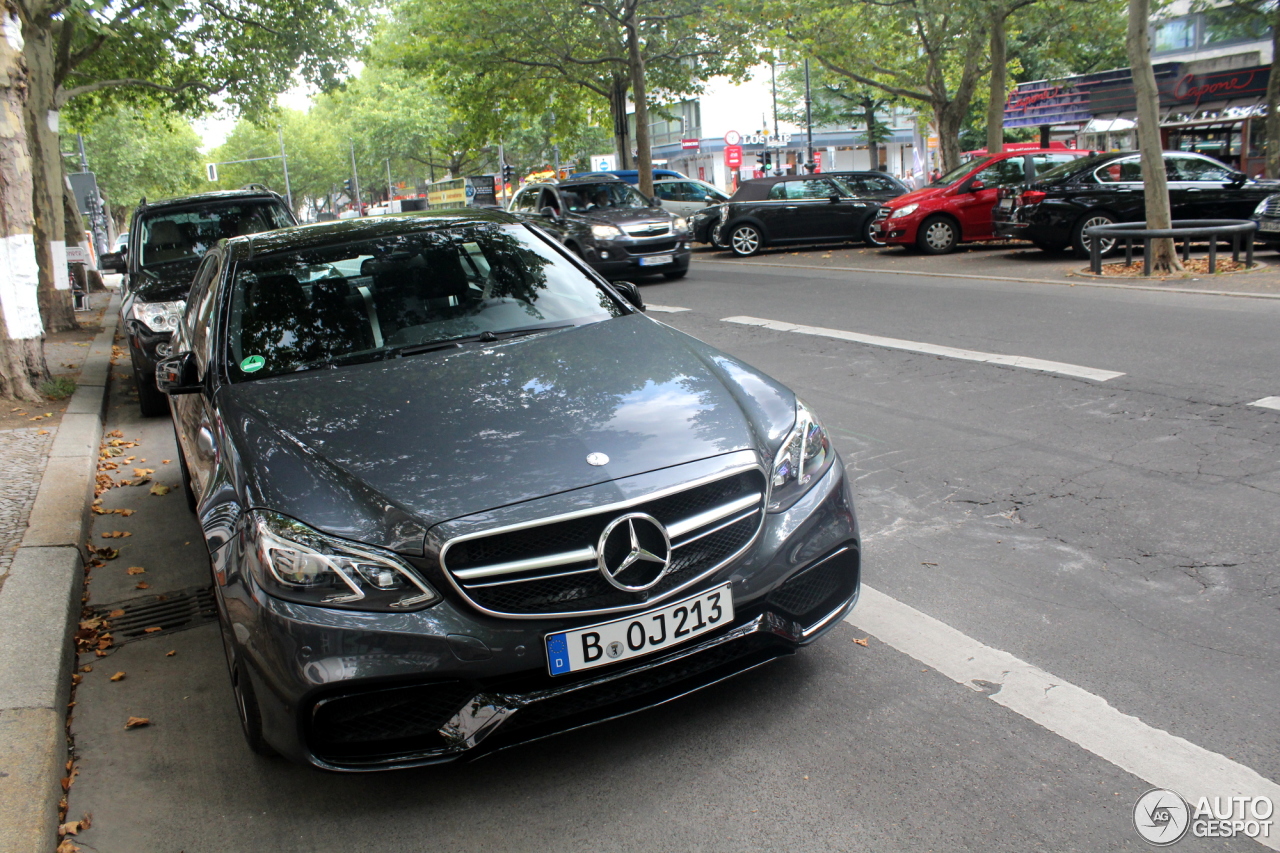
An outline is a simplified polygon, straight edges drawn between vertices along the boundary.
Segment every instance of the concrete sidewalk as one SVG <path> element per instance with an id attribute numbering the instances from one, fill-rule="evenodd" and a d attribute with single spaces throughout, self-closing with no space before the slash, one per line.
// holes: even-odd
<path id="1" fill-rule="evenodd" d="M 82 552 L 93 493 L 119 301 L 118 292 L 111 291 L 103 319 L 103 328 L 93 341 L 76 379 L 77 387 L 58 426 L 38 449 L 42 456 L 32 461 L 30 444 L 25 445 L 25 464 L 5 472 L 3 494 L 10 499 L 6 521 L 19 525 L 27 509 L 26 527 L 0 584 L 0 849 L 8 853 L 49 853 L 57 844 L 57 818 L 67 760 L 66 728 L 73 656 L 72 636 L 80 614 L 84 563 Z M 37 436 L 20 435 L 10 441 L 34 440 Z"/>

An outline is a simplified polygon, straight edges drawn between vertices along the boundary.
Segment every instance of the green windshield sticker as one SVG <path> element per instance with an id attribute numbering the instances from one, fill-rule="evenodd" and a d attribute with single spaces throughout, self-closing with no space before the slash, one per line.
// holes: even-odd
<path id="1" fill-rule="evenodd" d="M 242 372 L 251 373 L 261 369 L 265 366 L 265 358 L 259 355 L 251 355 L 242 360 L 240 365 Z"/>

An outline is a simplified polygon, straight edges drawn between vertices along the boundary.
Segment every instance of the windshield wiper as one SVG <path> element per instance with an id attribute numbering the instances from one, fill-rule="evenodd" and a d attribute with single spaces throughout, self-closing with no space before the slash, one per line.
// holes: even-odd
<path id="1" fill-rule="evenodd" d="M 554 329 L 569 327 L 573 323 L 563 323 L 516 330 L 497 332 L 487 330 L 477 334 L 461 336 L 402 346 L 390 352 L 391 357 L 409 356 L 443 349 L 456 348 L 468 343 L 491 343 L 516 338 Z"/>

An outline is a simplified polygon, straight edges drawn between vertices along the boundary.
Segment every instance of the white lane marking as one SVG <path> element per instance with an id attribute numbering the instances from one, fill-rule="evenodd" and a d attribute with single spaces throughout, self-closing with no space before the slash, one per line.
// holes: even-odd
<path id="1" fill-rule="evenodd" d="M 1268 396 L 1251 403 L 1248 405 L 1259 407 L 1280 410 L 1280 396 Z"/>
<path id="2" fill-rule="evenodd" d="M 650 304 L 646 306 L 647 310 L 668 313 L 677 313 L 690 311 L 691 309 L 683 307 Z"/>
<path id="3" fill-rule="evenodd" d="M 1026 369 L 1053 373 L 1102 382 L 1125 375 L 1120 372 L 1108 371 L 1066 363 L 1026 357 L 989 353 L 826 328 L 801 325 L 746 316 L 722 317 L 723 321 L 809 335 L 845 340 L 883 347 L 964 360 L 998 364 Z"/>
<path id="4" fill-rule="evenodd" d="M 1000 686 L 987 697 L 1158 788 L 1174 789 L 1194 806 L 1200 796 L 1268 796 L 1274 804 L 1280 801 L 1280 786 L 1244 765 L 1124 714 L 1101 698 L 1008 653 L 986 645 L 945 624 L 863 584 L 860 602 L 845 621 L 872 635 L 888 645 L 976 691 L 988 693 L 990 683 Z M 1280 850 L 1280 836 L 1257 840 L 1273 850 Z"/>

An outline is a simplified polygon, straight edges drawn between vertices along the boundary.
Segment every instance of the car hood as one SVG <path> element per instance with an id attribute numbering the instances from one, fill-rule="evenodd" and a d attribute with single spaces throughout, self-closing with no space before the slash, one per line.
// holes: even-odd
<path id="1" fill-rule="evenodd" d="M 912 203 L 919 203 L 943 196 L 949 188 L 949 187 L 925 187 L 894 197 L 889 201 L 885 202 L 885 207 L 896 209 Z"/>
<path id="2" fill-rule="evenodd" d="M 164 302 L 185 300 L 192 284 L 197 269 L 200 263 L 199 259 L 187 260 L 148 267 L 142 272 L 132 275 L 130 281 L 132 290 L 142 302 Z"/>
<path id="3" fill-rule="evenodd" d="M 420 533 L 441 521 L 746 448 L 768 460 L 794 421 L 794 395 L 788 389 L 747 366 L 641 314 L 628 316 L 504 342 L 336 369 L 315 371 L 229 386 L 219 392 L 219 412 L 239 462 L 247 503 L 280 511 L 333 534 L 403 550 L 421 547 Z M 587 464 L 591 452 L 609 456 L 604 466 Z"/>
<path id="4" fill-rule="evenodd" d="M 642 208 L 620 209 L 603 208 L 586 211 L 580 211 L 574 214 L 592 222 L 608 223 L 616 225 L 631 225 L 649 223 L 665 225 L 671 225 L 671 214 L 660 208 Z"/>

